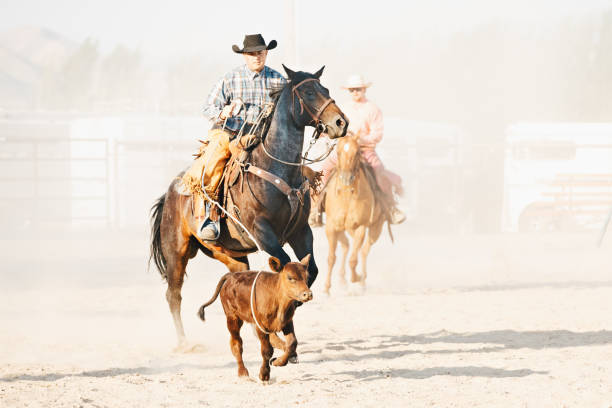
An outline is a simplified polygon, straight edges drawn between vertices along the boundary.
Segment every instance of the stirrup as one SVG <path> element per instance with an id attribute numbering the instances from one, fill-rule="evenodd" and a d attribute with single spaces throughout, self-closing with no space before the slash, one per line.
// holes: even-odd
<path id="1" fill-rule="evenodd" d="M 319 212 L 315 212 L 317 213 L 312 213 L 309 217 L 309 225 L 312 227 L 320 227 L 324 226 L 323 219 L 323 214 Z"/>
<path id="2" fill-rule="evenodd" d="M 205 241 L 217 241 L 220 235 L 220 231 L 215 222 L 214 222 L 207 218 L 202 224 L 198 230 L 197 234 L 199 238 Z"/>

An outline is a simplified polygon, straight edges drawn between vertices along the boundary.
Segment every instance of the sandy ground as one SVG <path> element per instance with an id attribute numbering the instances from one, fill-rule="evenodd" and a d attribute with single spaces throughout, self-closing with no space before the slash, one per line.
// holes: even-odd
<path id="1" fill-rule="evenodd" d="M 155 271 L 145 272 L 147 244 L 144 233 L 100 233 L 95 239 L 70 237 L 32 242 L 24 236 L 2 241 L 0 324 L 0 407 L 187 407 L 196 406 L 421 407 L 612 407 L 612 242 L 596 249 L 596 234 L 571 235 L 425 236 L 411 233 L 408 227 L 397 228 L 395 246 L 384 236 L 370 255 L 367 292 L 359 296 L 355 287 L 343 292 L 334 276 L 331 298 L 322 294 L 327 252 L 323 231 L 316 230 L 316 254 L 321 272 L 314 286 L 315 299 L 298 310 L 295 318 L 300 364 L 272 368 L 270 385 L 262 385 L 256 378 L 261 361 L 258 342 L 249 326 L 243 328 L 246 364 L 253 381 L 239 380 L 219 302 L 208 308 L 206 324 L 195 317 L 198 306 L 210 297 L 218 278 L 225 272 L 222 266 L 201 256 L 188 267 L 189 276 L 183 290 L 183 316 L 188 338 L 202 349 L 194 353 L 174 353 L 175 334 L 164 296 L 165 286 Z"/>

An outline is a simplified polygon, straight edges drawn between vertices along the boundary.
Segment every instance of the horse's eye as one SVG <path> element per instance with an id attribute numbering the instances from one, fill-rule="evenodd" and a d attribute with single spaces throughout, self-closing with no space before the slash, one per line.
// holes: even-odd
<path id="1" fill-rule="evenodd" d="M 296 280 L 292 277 L 288 277 L 288 279 L 290 282 L 294 282 Z"/>
<path id="2" fill-rule="evenodd" d="M 309 90 L 305 92 L 307 96 L 311 97 L 314 96 L 314 92 Z"/>

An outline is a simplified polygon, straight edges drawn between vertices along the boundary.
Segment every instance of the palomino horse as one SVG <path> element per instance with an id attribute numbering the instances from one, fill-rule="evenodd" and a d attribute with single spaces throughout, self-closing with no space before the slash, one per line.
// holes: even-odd
<path id="1" fill-rule="evenodd" d="M 250 153 L 238 182 L 232 185 L 227 193 L 228 209 L 251 233 L 256 243 L 232 220 L 225 218 L 221 225 L 221 236 L 214 244 L 197 240 L 196 230 L 198 226 L 192 210 L 192 197 L 179 194 L 176 187 L 180 177 L 174 180 L 165 194 L 158 199 L 152 209 L 151 257 L 168 285 L 166 296 L 173 319 L 179 343 L 179 349 L 186 347 L 186 340 L 180 313 L 181 309 L 181 291 L 187 263 L 200 250 L 208 256 L 223 262 L 231 272 L 249 269 L 247 254 L 257 251 L 257 245 L 270 255 L 278 258 L 283 266 L 291 260 L 282 247 L 287 242 L 300 260 L 310 253 L 311 257 L 308 268 L 308 286 L 312 285 L 318 273 L 313 255 L 313 234 L 307 222 L 310 204 L 308 185 L 302 174 L 301 158 L 305 126 L 312 125 L 325 132 L 332 138 L 342 137 L 346 134 L 348 123 L 344 115 L 329 95 L 329 91 L 319 81 L 323 68 L 316 73 L 294 72 L 285 67 L 289 81 L 277 95 L 276 103 L 262 141 Z"/>
<path id="2" fill-rule="evenodd" d="M 382 206 L 376 198 L 377 191 L 373 184 L 373 177 L 368 177 L 365 165 L 361 160 L 361 154 L 358 141 L 354 136 L 347 136 L 339 141 L 337 145 L 337 162 L 336 169 L 326 188 L 325 209 L 327 216 L 325 229 L 329 244 L 328 265 L 328 272 L 325 285 L 325 292 L 330 293 L 332 271 L 336 261 L 336 248 L 339 241 L 343 249 L 342 261 L 340 265 L 340 276 L 342 285 L 346 285 L 345 274 L 345 264 L 349 249 L 349 242 L 344 231 L 349 233 L 352 238 L 353 245 L 349 261 L 352 282 L 359 282 L 365 287 L 367 257 L 371 247 L 379 238 L 384 223 L 386 219 Z M 356 271 L 359 252 L 361 252 L 362 273 L 360 277 Z"/>

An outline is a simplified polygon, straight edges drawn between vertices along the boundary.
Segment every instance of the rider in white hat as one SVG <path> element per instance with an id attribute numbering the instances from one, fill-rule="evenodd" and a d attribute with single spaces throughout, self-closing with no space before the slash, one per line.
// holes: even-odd
<path id="1" fill-rule="evenodd" d="M 349 77 L 342 88 L 348 90 L 351 96 L 351 102 L 342 107 L 349 121 L 349 132 L 358 136 L 363 159 L 374 169 L 378 184 L 385 196 L 385 200 L 388 207 L 390 222 L 395 224 L 405 221 L 405 216 L 396 206 L 394 192 L 402 194 L 401 177 L 385 168 L 375 150 L 377 144 L 382 140 L 384 128 L 382 112 L 375 104 L 366 98 L 366 89 L 372 84 L 364 79 L 362 75 L 355 74 Z M 330 174 L 337 162 L 337 155 L 335 150 L 323 164 L 323 186 L 327 181 Z"/>

